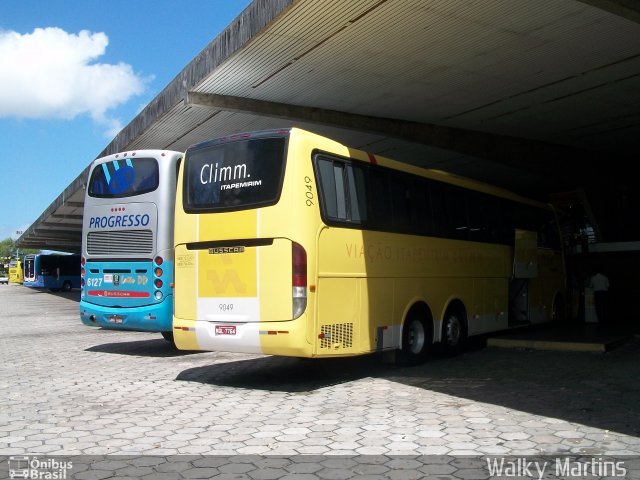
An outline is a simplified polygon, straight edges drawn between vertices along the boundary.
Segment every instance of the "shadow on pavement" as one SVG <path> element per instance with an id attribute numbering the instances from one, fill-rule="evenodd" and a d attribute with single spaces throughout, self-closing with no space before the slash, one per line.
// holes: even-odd
<path id="1" fill-rule="evenodd" d="M 73 301 L 77 303 L 81 302 L 80 301 L 80 291 L 78 290 L 73 290 L 69 292 L 55 292 L 47 291 L 47 293 L 57 297 Z"/>
<path id="2" fill-rule="evenodd" d="M 492 348 L 467 353 L 455 358 L 445 359 L 435 359 L 415 368 L 399 369 L 385 379 L 477 402 L 486 403 L 545 417 L 549 417 L 635 436 L 640 436 L 640 388 L 637 381 L 640 374 L 640 341 L 635 340 L 615 351 L 607 353 L 589 353 L 499 349 Z"/>
<path id="3" fill-rule="evenodd" d="M 161 338 L 157 339 L 108 343 L 98 345 L 85 349 L 85 351 L 117 354 L 124 355 L 152 357 L 172 357 L 183 356 L 202 352 L 192 351 L 183 351 L 179 350 L 171 343 Z"/>
<path id="4" fill-rule="evenodd" d="M 220 386 L 301 393 L 372 377 L 449 395 L 458 399 L 495 405 L 544 417 L 549 417 L 640 437 L 640 340 L 636 339 L 610 353 L 586 353 L 487 348 L 482 349 L 477 345 L 458 357 L 446 358 L 435 356 L 423 364 L 415 367 L 399 367 L 383 364 L 378 356 L 310 360 L 280 357 L 267 357 L 223 363 L 184 370 L 175 379 Z M 457 399 L 456 404 L 468 404 Z"/>
<path id="5" fill-rule="evenodd" d="M 308 392 L 325 387 L 355 381 L 362 378 L 383 376 L 392 371 L 392 367 L 382 364 L 377 356 L 368 355 L 359 357 L 327 359 L 307 359 L 271 356 L 192 368 L 181 372 L 175 380 L 199 382 L 212 385 L 272 391 L 295 392 Z"/>
<path id="6" fill-rule="evenodd" d="M 56 291 L 52 291 L 48 289 L 35 288 L 27 287 L 22 287 L 27 289 L 31 292 L 41 294 L 46 294 L 57 297 L 63 299 L 72 301 L 78 303 L 80 302 L 80 290 L 73 290 L 69 292 Z"/>

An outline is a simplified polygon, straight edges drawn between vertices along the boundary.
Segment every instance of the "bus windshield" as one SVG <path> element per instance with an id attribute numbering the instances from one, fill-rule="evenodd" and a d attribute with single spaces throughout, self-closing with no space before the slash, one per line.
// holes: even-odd
<path id="1" fill-rule="evenodd" d="M 207 212 L 246 209 L 275 204 L 279 198 L 284 170 L 285 148 L 285 137 L 280 137 L 244 139 L 234 142 L 208 143 L 191 151 L 185 166 L 183 198 L 185 212 Z"/>
<path id="2" fill-rule="evenodd" d="M 131 159 L 115 160 L 103 163 L 94 169 L 89 184 L 89 196 L 99 198 L 120 198 L 144 194 L 156 190 L 159 184 L 159 169 L 157 160 L 150 158 L 137 158 L 134 165 Z"/>

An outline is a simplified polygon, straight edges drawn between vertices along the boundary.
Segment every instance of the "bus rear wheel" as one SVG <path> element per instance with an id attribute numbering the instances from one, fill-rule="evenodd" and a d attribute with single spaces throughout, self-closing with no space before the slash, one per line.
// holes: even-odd
<path id="1" fill-rule="evenodd" d="M 442 336 L 441 336 L 444 353 L 448 355 L 456 355 L 462 352 L 466 345 L 468 331 L 464 314 L 462 312 L 459 308 L 453 308 L 448 310 L 442 325 Z"/>
<path id="2" fill-rule="evenodd" d="M 66 280 L 63 284 L 62 289 L 63 292 L 69 292 L 73 289 L 72 288 L 71 282 L 67 281 Z"/>
<path id="3" fill-rule="evenodd" d="M 428 318 L 423 318 L 417 311 L 408 316 L 402 331 L 402 344 L 401 348 L 397 353 L 397 363 L 403 366 L 416 365 L 423 362 L 426 358 L 432 343 L 432 332 Z"/>

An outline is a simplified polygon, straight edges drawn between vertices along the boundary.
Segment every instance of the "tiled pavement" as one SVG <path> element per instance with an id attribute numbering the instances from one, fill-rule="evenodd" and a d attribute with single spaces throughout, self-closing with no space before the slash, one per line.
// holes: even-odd
<path id="1" fill-rule="evenodd" d="M 246 466 L 221 468 L 224 457 L 177 457 L 165 466 L 172 471 L 152 470 L 166 478 L 178 478 L 176 465 L 182 462 L 214 462 L 211 475 L 236 474 L 243 478 L 280 478 L 276 471 L 309 475 L 313 478 L 340 477 L 340 473 L 319 474 L 322 461 L 347 462 L 374 462 L 364 470 L 382 478 L 407 477 L 409 469 L 389 467 L 386 463 L 416 461 L 418 455 L 443 455 L 441 464 L 432 456 L 434 473 L 447 477 L 450 463 L 456 456 L 515 455 L 640 455 L 640 341 L 635 341 L 607 354 L 527 351 L 475 348 L 456 358 L 433 358 L 420 367 L 399 368 L 381 363 L 377 357 L 325 360 L 307 360 L 212 352 L 198 353 L 176 351 L 157 334 L 110 332 L 82 326 L 78 314 L 78 294 L 50 294 L 12 285 L 0 287 L 0 455 L 133 455 L 135 459 L 120 468 L 134 468 L 132 462 L 177 455 L 234 455 L 238 463 L 267 462 L 251 475 Z M 92 470 L 90 478 L 108 478 Z"/>

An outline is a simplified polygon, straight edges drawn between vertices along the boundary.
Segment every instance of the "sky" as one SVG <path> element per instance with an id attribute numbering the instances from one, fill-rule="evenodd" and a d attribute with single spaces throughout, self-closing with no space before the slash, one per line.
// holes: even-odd
<path id="1" fill-rule="evenodd" d="M 0 0 L 0 166 L 0 239 L 15 238 L 33 223 L 50 204 L 142 109 L 252 1 L 248 0 L 184 0 L 179 2 L 163 0 Z"/>

